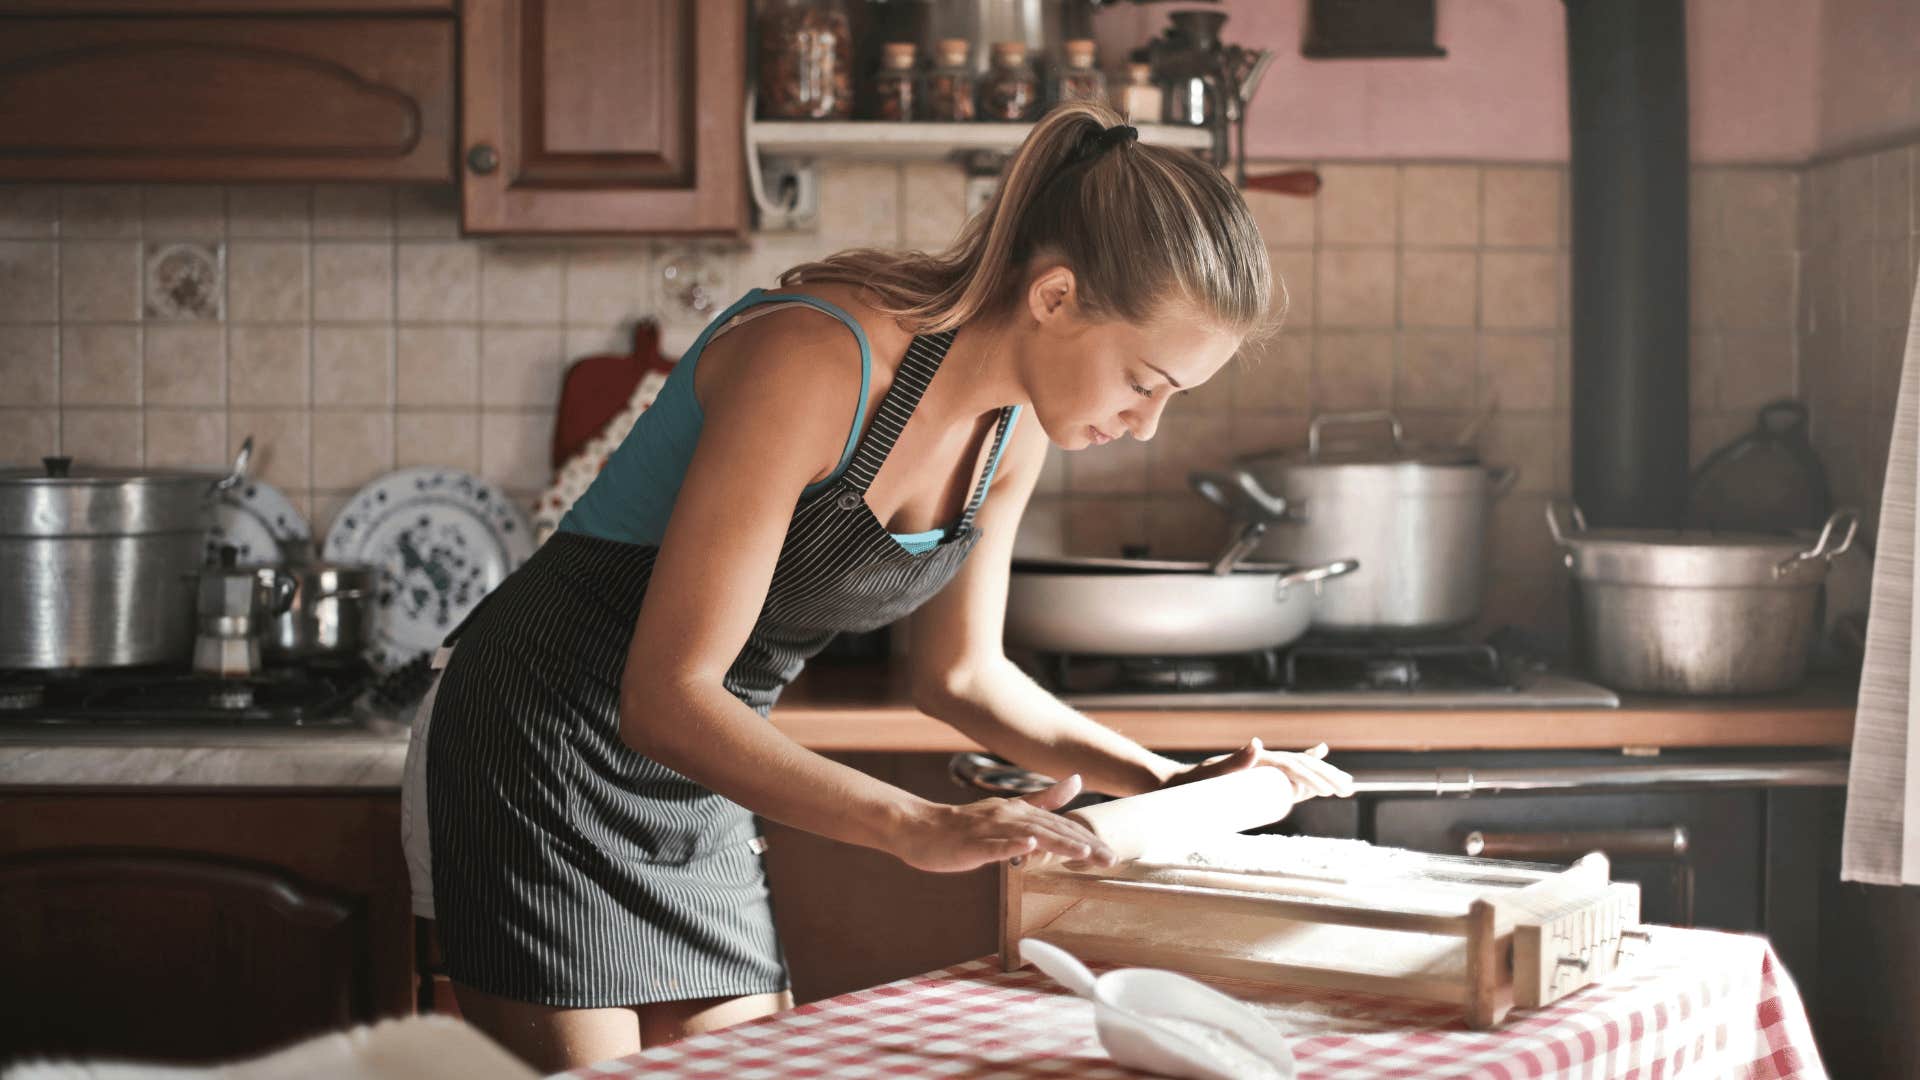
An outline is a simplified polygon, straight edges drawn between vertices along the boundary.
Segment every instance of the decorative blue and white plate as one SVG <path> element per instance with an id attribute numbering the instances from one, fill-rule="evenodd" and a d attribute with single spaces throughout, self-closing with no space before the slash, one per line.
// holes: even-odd
<path id="1" fill-rule="evenodd" d="M 378 670 L 388 671 L 436 647 L 484 597 L 532 554 L 536 544 L 525 514 L 498 488 L 464 471 L 432 467 L 412 467 L 387 474 L 357 492 L 336 517 L 326 537 L 322 555 L 329 561 L 368 564 L 380 569 L 375 605 L 375 630 L 368 657 Z"/>
<path id="2" fill-rule="evenodd" d="M 214 523 L 206 537 L 207 561 L 216 563 L 219 550 L 224 544 L 237 548 L 239 566 L 281 564 L 289 559 L 288 547 L 311 542 L 310 524 L 283 492 L 269 484 L 248 478 L 215 494 L 213 506 Z"/>

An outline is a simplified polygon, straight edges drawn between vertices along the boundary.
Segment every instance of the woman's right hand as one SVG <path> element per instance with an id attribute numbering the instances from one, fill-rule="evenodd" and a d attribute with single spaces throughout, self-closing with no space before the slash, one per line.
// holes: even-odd
<path id="1" fill-rule="evenodd" d="M 893 854 L 917 869 L 936 872 L 958 872 L 1037 852 L 1047 852 L 1068 859 L 1109 867 L 1116 862 L 1112 850 L 1081 822 L 1055 812 L 1078 796 L 1083 784 L 1076 773 L 1044 790 L 1016 798 L 988 798 L 960 805 L 930 803 L 905 823 L 890 846 Z"/>

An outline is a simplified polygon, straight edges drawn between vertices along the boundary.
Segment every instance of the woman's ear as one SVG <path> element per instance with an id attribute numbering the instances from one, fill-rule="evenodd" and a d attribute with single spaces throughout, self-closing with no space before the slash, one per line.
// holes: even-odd
<path id="1" fill-rule="evenodd" d="M 1072 309 L 1075 301 L 1077 284 L 1072 270 L 1063 264 L 1056 264 L 1037 273 L 1030 282 L 1027 297 L 1030 316 L 1037 322 L 1045 324 L 1060 318 Z"/>

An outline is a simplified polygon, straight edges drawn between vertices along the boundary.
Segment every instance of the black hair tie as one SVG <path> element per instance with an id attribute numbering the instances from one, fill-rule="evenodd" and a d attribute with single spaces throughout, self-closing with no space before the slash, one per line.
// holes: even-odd
<path id="1" fill-rule="evenodd" d="M 1117 146 L 1133 144 L 1138 138 L 1138 129 L 1131 124 L 1117 124 L 1106 128 L 1082 140 L 1077 151 L 1070 160 L 1071 164 L 1085 164 Z"/>
<path id="2" fill-rule="evenodd" d="M 1139 131 L 1134 125 L 1122 123 L 1105 128 L 1095 139 L 1095 152 L 1103 152 L 1119 146 L 1130 145 L 1138 141 Z"/>

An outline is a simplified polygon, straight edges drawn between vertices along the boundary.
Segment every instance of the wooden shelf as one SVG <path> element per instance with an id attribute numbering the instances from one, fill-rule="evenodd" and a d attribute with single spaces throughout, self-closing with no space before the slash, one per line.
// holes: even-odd
<path id="1" fill-rule="evenodd" d="M 974 152 L 1009 153 L 1018 147 L 1030 129 L 1030 124 L 981 122 L 956 123 L 861 121 L 755 121 L 748 122 L 748 148 L 770 155 L 814 159 L 915 160 L 942 160 Z M 1213 137 L 1206 129 L 1174 125 L 1137 124 L 1142 142 L 1201 151 L 1209 149 Z"/>

